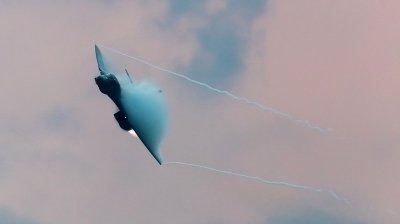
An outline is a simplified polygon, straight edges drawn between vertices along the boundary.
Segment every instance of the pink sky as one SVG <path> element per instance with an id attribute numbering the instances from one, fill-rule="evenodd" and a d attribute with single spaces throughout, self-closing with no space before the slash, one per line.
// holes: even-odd
<path id="1" fill-rule="evenodd" d="M 348 0 L 269 1 L 261 12 L 251 19 L 238 14 L 227 1 L 210 1 L 203 7 L 190 9 L 192 13 L 171 15 L 169 1 L 149 1 L 143 3 L 124 1 L 106 3 L 98 1 L 79 2 L 43 1 L 32 3 L 0 2 L 0 55 L 3 80 L 0 84 L 1 107 L 0 112 L 0 208 L 13 216 L 36 223 L 259 223 L 284 224 L 303 216 L 311 220 L 310 212 L 315 210 L 334 219 L 331 223 L 398 223 L 400 209 L 399 150 L 398 129 L 400 65 L 399 1 Z M 238 51 L 243 64 L 234 75 L 228 77 L 229 91 L 325 128 L 332 128 L 334 133 L 322 133 L 309 129 L 304 125 L 231 99 L 107 51 L 102 51 L 119 65 L 127 68 L 135 79 L 150 79 L 160 84 L 169 101 L 171 128 L 163 147 L 164 160 L 194 163 L 273 180 L 290 182 L 324 189 L 323 194 L 266 185 L 259 182 L 188 167 L 168 165 L 158 166 L 138 140 L 121 131 L 112 116 L 115 110 L 110 100 L 99 92 L 93 79 L 97 73 L 93 44 L 104 45 L 183 74 L 199 57 L 212 65 L 213 55 L 203 49 L 202 32 L 217 22 L 230 26 L 234 25 L 242 47 Z M 328 194 L 331 189 L 350 200 L 348 205 L 336 200 Z"/>

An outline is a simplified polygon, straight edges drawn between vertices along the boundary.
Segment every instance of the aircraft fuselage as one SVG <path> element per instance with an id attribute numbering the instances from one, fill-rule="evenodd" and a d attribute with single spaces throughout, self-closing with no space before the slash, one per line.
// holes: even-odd
<path id="1" fill-rule="evenodd" d="M 113 101 L 120 111 L 114 114 L 114 117 L 118 123 L 121 128 L 122 129 L 126 131 L 132 130 L 132 128 L 127 119 L 125 114 L 126 114 L 124 109 L 121 104 L 121 88 L 119 83 L 115 75 L 111 74 L 102 73 L 102 74 L 96 77 L 95 81 L 98 86 L 100 91 L 104 94 L 108 95 L 111 100 Z"/>

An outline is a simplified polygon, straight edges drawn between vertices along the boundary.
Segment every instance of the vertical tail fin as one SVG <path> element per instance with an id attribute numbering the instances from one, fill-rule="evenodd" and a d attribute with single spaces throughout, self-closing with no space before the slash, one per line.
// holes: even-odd
<path id="1" fill-rule="evenodd" d="M 131 83 L 133 83 L 133 82 L 126 68 L 125 70 L 127 75 Z"/>

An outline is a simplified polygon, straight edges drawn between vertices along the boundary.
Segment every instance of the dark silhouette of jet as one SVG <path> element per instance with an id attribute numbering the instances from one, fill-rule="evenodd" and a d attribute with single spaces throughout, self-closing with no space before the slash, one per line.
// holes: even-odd
<path id="1" fill-rule="evenodd" d="M 118 123 L 121 128 L 125 131 L 129 131 L 133 130 L 137 135 L 137 136 L 161 166 L 161 157 L 158 152 L 159 143 L 154 141 L 149 130 L 146 130 L 146 127 L 139 127 L 138 124 L 134 124 L 130 123 L 128 117 L 130 112 L 122 105 L 124 105 L 121 101 L 121 86 L 116 76 L 113 74 L 107 72 L 105 66 L 101 53 L 96 44 L 95 47 L 95 51 L 99 72 L 100 70 L 100 75 L 95 78 L 95 82 L 99 88 L 102 93 L 107 95 L 115 104 L 119 110 L 119 111 L 114 114 L 114 118 Z M 132 83 L 131 77 L 126 69 L 125 70 L 127 75 Z M 160 93 L 163 91 L 159 90 L 158 92 Z"/>

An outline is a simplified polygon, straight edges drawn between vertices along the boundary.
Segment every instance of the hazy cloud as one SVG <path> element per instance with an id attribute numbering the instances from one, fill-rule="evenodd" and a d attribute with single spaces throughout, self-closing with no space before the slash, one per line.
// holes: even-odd
<path id="1" fill-rule="evenodd" d="M 38 224 L 41 222 L 37 222 L 32 220 L 26 219 L 23 217 L 18 216 L 14 214 L 8 210 L 3 208 L 4 209 L 0 209 L 0 223 L 11 224 Z"/>
<path id="2" fill-rule="evenodd" d="M 325 212 L 321 210 L 313 209 L 309 209 L 302 212 L 289 212 L 282 214 L 282 212 L 278 215 L 274 215 L 265 222 L 263 223 L 270 224 L 363 224 L 364 222 L 348 220 L 349 219 L 340 216 L 336 217 Z"/>
<path id="3" fill-rule="evenodd" d="M 182 16 L 190 19 L 203 21 L 201 27 L 195 31 L 199 45 L 198 50 L 193 57 L 190 63 L 182 67 L 178 67 L 177 69 L 188 76 L 197 80 L 208 83 L 219 88 L 228 89 L 237 76 L 243 72 L 244 66 L 244 58 L 248 39 L 247 34 L 249 32 L 251 21 L 261 14 L 265 8 L 266 1 L 253 1 L 249 2 L 237 1 L 225 1 L 223 6 L 214 13 L 208 13 L 206 2 L 186 1 L 182 5 L 180 1 L 170 1 L 170 23 L 181 20 Z"/>

